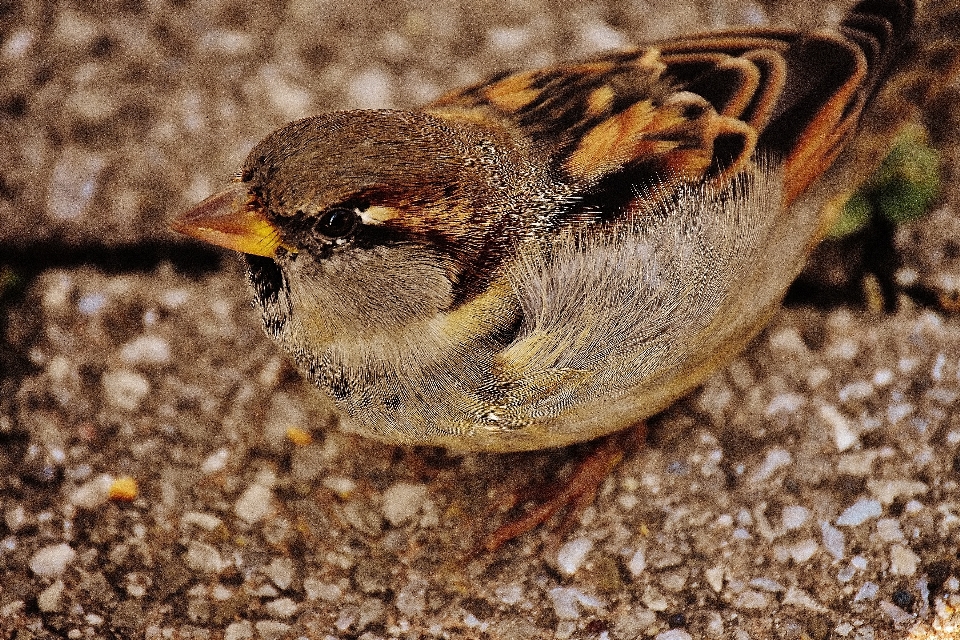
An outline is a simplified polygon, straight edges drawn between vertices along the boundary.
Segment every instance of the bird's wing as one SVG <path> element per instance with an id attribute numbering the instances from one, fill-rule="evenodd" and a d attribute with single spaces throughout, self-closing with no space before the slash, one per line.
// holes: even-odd
<path id="1" fill-rule="evenodd" d="M 578 185 L 609 202 L 620 190 L 624 204 L 646 185 L 670 186 L 706 178 L 723 183 L 742 168 L 758 149 L 785 162 L 785 201 L 789 204 L 830 164 L 855 128 L 865 103 L 887 70 L 893 52 L 913 21 L 913 3 L 890 0 L 864 0 L 851 10 L 836 31 L 810 34 L 784 29 L 754 29 L 707 34 L 667 40 L 643 48 L 609 54 L 585 61 L 525 72 L 501 74 L 476 85 L 445 95 L 428 108 L 479 120 L 495 117 L 522 132 L 547 158 L 550 169 L 560 178 Z"/>

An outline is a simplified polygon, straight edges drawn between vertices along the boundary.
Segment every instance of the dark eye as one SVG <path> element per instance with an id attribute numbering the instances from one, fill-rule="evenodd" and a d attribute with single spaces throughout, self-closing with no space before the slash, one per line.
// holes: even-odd
<path id="1" fill-rule="evenodd" d="M 355 210 L 344 208 L 332 208 L 320 215 L 314 226 L 314 230 L 330 238 L 340 238 L 351 234 L 356 228 L 360 221 L 359 215 Z"/>

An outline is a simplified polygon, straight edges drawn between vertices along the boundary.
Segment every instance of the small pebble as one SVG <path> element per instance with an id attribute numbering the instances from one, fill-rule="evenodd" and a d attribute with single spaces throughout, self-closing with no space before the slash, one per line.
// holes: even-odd
<path id="1" fill-rule="evenodd" d="M 578 589 L 571 587 L 555 587 L 547 593 L 553 605 L 554 611 L 558 619 L 563 620 L 577 620 L 580 616 L 579 606 L 596 609 L 604 607 L 603 602 L 596 598 L 586 594 Z"/>
<path id="2" fill-rule="evenodd" d="M 120 351 L 120 358 L 124 363 L 132 365 L 159 365 L 168 363 L 171 359 L 171 350 L 167 340 L 159 336 L 143 335 L 123 345 Z"/>
<path id="3" fill-rule="evenodd" d="M 122 369 L 118 370 L 107 371 L 101 378 L 101 385 L 107 402 L 117 408 L 131 412 L 137 409 L 150 392 L 151 388 L 150 382 L 140 374 L 132 371 Z"/>
<path id="4" fill-rule="evenodd" d="M 181 518 L 182 525 L 192 525 L 207 531 L 212 531 L 223 524 L 222 520 L 217 516 L 210 514 L 201 512 L 189 511 L 184 514 Z"/>
<path id="5" fill-rule="evenodd" d="M 913 615 L 892 603 L 888 601 L 881 601 L 880 605 L 880 609 L 891 618 L 895 624 L 907 624 L 913 621 Z"/>
<path id="6" fill-rule="evenodd" d="M 774 593 L 784 592 L 786 589 L 778 582 L 770 578 L 759 577 L 750 581 L 749 585 L 763 591 Z"/>
<path id="7" fill-rule="evenodd" d="M 422 614 L 426 607 L 426 583 L 419 580 L 413 580 L 402 587 L 398 593 L 394 604 L 401 613 L 411 617 Z M 500 601 L 506 604 L 516 604 L 520 599 L 522 592 L 515 584 L 517 594 L 503 586 L 498 587 L 495 594 Z"/>
<path id="8" fill-rule="evenodd" d="M 298 610 L 298 604 L 289 598 L 277 598 L 266 603 L 265 608 L 266 612 L 273 618 L 288 619 L 294 616 Z"/>
<path id="9" fill-rule="evenodd" d="M 810 510 L 805 507 L 797 505 L 790 505 L 783 508 L 781 519 L 783 529 L 787 531 L 795 530 L 804 526 L 810 518 L 811 514 Z"/>
<path id="10" fill-rule="evenodd" d="M 740 609 L 764 609 L 770 606 L 771 600 L 769 595 L 752 589 L 748 589 L 740 593 L 734 602 L 733 607 Z"/>
<path id="11" fill-rule="evenodd" d="M 646 568 L 645 549 L 638 549 L 631 557 L 628 563 L 628 569 L 633 577 L 636 578 L 642 574 Z"/>
<path id="12" fill-rule="evenodd" d="M 670 629 L 655 636 L 655 640 L 692 640 L 693 636 L 689 633 L 681 629 Z"/>
<path id="13" fill-rule="evenodd" d="M 195 541 L 191 541 L 188 546 L 185 558 L 187 565 L 193 570 L 205 573 L 217 573 L 223 570 L 225 563 L 219 551 L 214 547 L 206 543 Z"/>
<path id="14" fill-rule="evenodd" d="M 279 640 L 287 636 L 290 632 L 291 628 L 289 624 L 279 622 L 270 620 L 263 620 L 255 623 L 255 629 L 261 640 Z"/>
<path id="15" fill-rule="evenodd" d="M 916 572 L 920 562 L 920 557 L 909 548 L 903 545 L 896 544 L 891 547 L 890 554 L 890 570 L 893 575 L 910 576 Z"/>
<path id="16" fill-rule="evenodd" d="M 205 474 L 211 474 L 219 472 L 224 469 L 229 458 L 229 450 L 225 448 L 222 448 L 207 457 L 201 465 L 201 472 Z"/>
<path id="17" fill-rule="evenodd" d="M 248 621 L 245 620 L 240 622 L 234 622 L 227 626 L 224 632 L 224 640 L 248 640 L 253 638 L 253 625 Z"/>
<path id="18" fill-rule="evenodd" d="M 324 582 L 316 578 L 311 577 L 304 579 L 303 584 L 304 590 L 309 600 L 316 600 L 318 599 L 331 602 L 335 602 L 341 599 L 343 591 L 338 585 L 330 583 Z"/>
<path id="19" fill-rule="evenodd" d="M 422 484 L 416 484 L 404 482 L 398 482 L 388 488 L 383 495 L 383 504 L 382 508 L 385 519 L 394 527 L 399 526 L 410 520 L 423 508 L 427 495 L 427 487 Z"/>
<path id="20" fill-rule="evenodd" d="M 295 576 L 295 569 L 292 559 L 283 557 L 273 559 L 270 564 L 263 568 L 263 571 L 279 589 L 284 590 L 288 589 L 291 585 Z"/>
<path id="21" fill-rule="evenodd" d="M 869 499 L 861 499 L 849 507 L 837 518 L 836 523 L 839 526 L 857 526 L 871 519 L 879 517 L 882 513 L 882 507 L 880 501 Z"/>
<path id="22" fill-rule="evenodd" d="M 270 488 L 259 483 L 254 483 L 245 490 L 234 504 L 234 511 L 236 515 L 249 525 L 260 521 L 273 511 L 273 494 Z"/>
<path id="23" fill-rule="evenodd" d="M 761 482 L 768 479 L 778 470 L 792 463 L 793 459 L 792 454 L 788 451 L 778 448 L 768 451 L 764 460 L 753 476 L 753 482 Z"/>
<path id="24" fill-rule="evenodd" d="M 709 585 L 713 590 L 714 592 L 718 593 L 722 590 L 724 581 L 724 571 L 722 567 L 717 566 L 706 569 L 703 573 Z"/>
<path id="25" fill-rule="evenodd" d="M 109 501 L 111 488 L 114 481 L 112 477 L 106 474 L 101 474 L 79 486 L 71 493 L 69 499 L 72 504 L 78 507 L 86 509 L 93 509 Z"/>
<path id="26" fill-rule="evenodd" d="M 54 612 L 60 610 L 61 599 L 65 586 L 63 580 L 57 580 L 41 592 L 37 597 L 37 605 L 41 612 Z"/>
<path id="27" fill-rule="evenodd" d="M 22 505 L 16 505 L 5 512 L 4 517 L 4 521 L 10 533 L 15 533 L 28 522 L 25 510 Z"/>
<path id="28" fill-rule="evenodd" d="M 799 607 L 824 613 L 828 611 L 828 609 L 815 600 L 811 594 L 804 590 L 794 586 L 791 586 L 784 595 L 782 602 L 783 605 Z"/>
<path id="29" fill-rule="evenodd" d="M 593 541 L 587 538 L 577 538 L 564 544 L 559 550 L 557 556 L 557 563 L 561 572 L 567 576 L 572 576 L 577 572 L 593 547 Z"/>
<path id="30" fill-rule="evenodd" d="M 854 598 L 854 602 L 866 601 L 870 601 L 875 599 L 879 591 L 879 587 L 876 583 L 870 582 L 866 582 L 860 588 Z"/>
<path id="31" fill-rule="evenodd" d="M 54 545 L 47 546 L 37 551 L 31 558 L 29 562 L 29 566 L 32 572 L 38 576 L 43 577 L 52 577 L 62 574 L 75 557 L 77 553 L 67 544 L 63 543 Z"/>
<path id="32" fill-rule="evenodd" d="M 888 506 L 901 497 L 912 498 L 917 495 L 926 494 L 929 490 L 928 485 L 922 482 L 905 480 L 894 480 L 874 479 L 872 478 L 867 480 L 867 487 L 871 494 L 883 505 Z"/>
<path id="33" fill-rule="evenodd" d="M 832 430 L 835 445 L 840 452 L 846 451 L 855 445 L 858 441 L 859 437 L 851 422 L 835 407 L 831 405 L 824 405 L 820 407 L 819 414 L 823 420 Z"/>
<path id="34" fill-rule="evenodd" d="M 898 520 L 891 518 L 881 518 L 876 523 L 877 529 L 877 533 L 880 539 L 885 542 L 900 542 L 905 539 Z"/>

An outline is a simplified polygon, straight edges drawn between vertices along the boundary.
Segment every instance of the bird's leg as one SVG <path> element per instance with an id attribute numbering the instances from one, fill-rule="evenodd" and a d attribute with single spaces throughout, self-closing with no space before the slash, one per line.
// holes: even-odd
<path id="1" fill-rule="evenodd" d="M 481 546 L 488 552 L 495 551 L 504 544 L 536 528 L 560 512 L 566 510 L 559 526 L 551 532 L 551 546 L 559 547 L 561 541 L 575 525 L 587 507 L 593 503 L 602 484 L 612 471 L 622 460 L 626 452 L 642 444 L 646 436 L 646 422 L 642 422 L 633 428 L 602 438 L 577 464 L 571 475 L 563 481 L 559 488 L 552 487 L 547 496 L 528 512 L 500 526 L 486 537 Z M 541 487 L 527 486 L 520 491 L 526 494 L 539 494 Z M 512 510 L 518 504 L 522 503 L 518 492 L 514 494 L 508 508 Z"/>

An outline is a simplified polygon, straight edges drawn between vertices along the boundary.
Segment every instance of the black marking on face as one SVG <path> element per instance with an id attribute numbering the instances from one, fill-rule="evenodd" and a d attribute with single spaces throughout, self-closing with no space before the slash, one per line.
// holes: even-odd
<path id="1" fill-rule="evenodd" d="M 246 255 L 249 280 L 253 288 L 265 328 L 269 334 L 275 337 L 279 336 L 292 312 L 289 302 L 289 287 L 281 269 L 273 259 L 265 257 L 252 255 Z"/>

